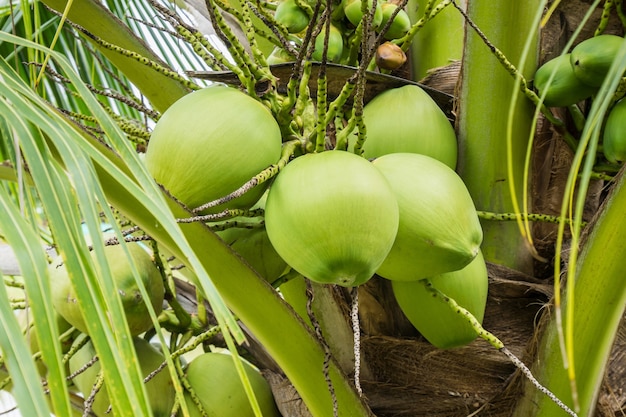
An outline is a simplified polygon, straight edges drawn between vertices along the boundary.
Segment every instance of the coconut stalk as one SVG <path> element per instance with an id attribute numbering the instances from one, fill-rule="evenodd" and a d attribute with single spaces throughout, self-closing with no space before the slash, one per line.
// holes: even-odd
<path id="1" fill-rule="evenodd" d="M 516 212 L 512 197 L 522 202 L 524 194 L 523 179 L 526 175 L 525 162 L 533 117 L 533 106 L 523 95 L 511 103 L 512 92 L 517 90 L 510 68 L 506 69 L 472 27 L 466 25 L 466 32 L 458 100 L 457 131 L 460 144 L 458 170 L 473 197 L 477 209 L 494 212 Z M 516 67 L 521 60 L 526 45 L 526 38 L 530 37 L 530 50 L 535 51 L 537 47 L 537 13 L 540 9 L 542 1 L 514 2 L 503 0 L 484 2 L 468 0 L 467 5 L 467 14 L 493 45 Z M 513 223 L 483 221 L 484 239 L 482 249 L 486 260 L 526 273 L 533 273 L 533 259 L 528 246 L 517 225 Z M 531 78 L 536 68 L 536 58 L 534 54 L 529 54 L 523 67 L 518 69 L 524 77 Z M 511 106 L 513 117 L 510 125 L 508 121 Z M 507 163 L 507 151 L 511 158 Z"/>

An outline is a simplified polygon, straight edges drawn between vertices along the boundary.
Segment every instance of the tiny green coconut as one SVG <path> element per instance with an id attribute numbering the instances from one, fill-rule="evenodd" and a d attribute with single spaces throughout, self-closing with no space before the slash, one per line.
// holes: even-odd
<path id="1" fill-rule="evenodd" d="M 265 214 L 267 234 L 276 251 L 293 269 L 315 282 L 340 285 L 348 287 L 360 285 L 370 279 L 383 261 L 391 248 L 398 228 L 398 206 L 395 197 L 383 175 L 368 161 L 351 153 L 336 150 L 301 156 L 292 161 L 279 173 L 268 194 Z"/>
<path id="2" fill-rule="evenodd" d="M 280 157 L 282 142 L 280 128 L 269 110 L 259 102 L 238 89 L 217 85 L 192 92 L 177 101 L 165 111 L 152 132 L 145 156 L 145 163 L 153 178 L 181 202 L 192 209 L 230 194 L 260 172 L 276 162 Z M 206 213 L 216 213 L 228 208 L 249 208 L 260 198 L 266 186 L 261 184 L 239 198 L 204 211 Z"/>
<path id="3" fill-rule="evenodd" d="M 575 76 L 587 85 L 598 88 L 600 87 L 618 53 L 624 42 L 624 38 L 616 35 L 604 34 L 589 38 L 581 42 L 573 48 L 569 58 L 574 71 Z"/>
<path id="4" fill-rule="evenodd" d="M 363 117 L 367 130 L 367 138 L 363 146 L 363 156 L 369 159 L 392 153 L 406 152 L 426 155 L 436 159 L 455 169 L 457 161 L 458 146 L 454 129 L 444 113 L 423 89 L 415 85 L 408 85 L 388 90 L 378 95 L 365 106 L 363 112 Z M 352 135 L 349 139 L 349 146 L 352 150 L 356 142 L 356 135 Z"/>
<path id="5" fill-rule="evenodd" d="M 329 30 L 327 56 L 327 62 L 339 63 L 342 57 L 344 46 L 344 41 L 342 33 L 335 25 L 331 24 Z M 323 57 L 323 53 L 325 38 L 325 27 L 323 27 L 315 40 L 315 47 L 311 57 L 314 61 L 321 61 Z"/>
<path id="6" fill-rule="evenodd" d="M 362 5 L 362 0 L 342 0 L 341 6 L 348 21 L 354 26 L 358 26 L 363 18 Z M 377 2 L 372 22 L 371 21 L 372 28 L 378 28 L 382 22 L 383 18 L 383 13 L 381 5 L 381 2 Z M 368 0 L 367 5 L 369 11 L 373 6 L 373 0 Z"/>
<path id="7" fill-rule="evenodd" d="M 597 88 L 586 84 L 574 75 L 574 69 L 570 62 L 570 54 L 565 54 L 554 58 L 543 64 L 536 72 L 534 78 L 534 85 L 540 95 L 544 95 L 544 105 L 551 107 L 564 107 L 575 104 L 590 97 L 597 92 Z"/>
<path id="8" fill-rule="evenodd" d="M 275 12 L 274 18 L 276 22 L 286 27 L 289 33 L 298 33 L 304 30 L 308 26 L 309 18 L 305 11 L 299 7 L 295 0 L 281 0 L 278 5 Z"/>
<path id="9" fill-rule="evenodd" d="M 393 281 L 392 286 L 394 295 L 402 311 L 417 330 L 433 345 L 441 349 L 448 349 L 463 346 L 473 341 L 478 335 L 465 316 L 452 309 L 442 298 L 434 296 L 427 288 L 423 281 Z M 487 300 L 488 286 L 488 276 L 485 261 L 480 251 L 473 261 L 463 269 L 442 274 L 428 279 L 433 287 L 449 297 L 455 300 L 457 304 L 467 310 L 482 324 Z"/>
<path id="10" fill-rule="evenodd" d="M 125 312 L 129 329 L 132 335 L 137 335 L 146 331 L 153 326 L 146 303 L 150 303 L 157 314 L 161 313 L 164 296 L 164 288 L 161 275 L 151 257 L 140 243 L 127 243 L 127 247 L 139 274 L 139 278 L 148 292 L 149 300 L 143 298 L 134 276 L 131 265 L 122 246 L 105 246 L 105 255 L 120 298 Z M 52 299 L 55 310 L 69 323 L 85 334 L 89 332 L 80 308 L 80 302 L 72 285 L 70 276 L 60 256 L 50 267 L 51 277 Z M 93 261 L 97 261 L 95 252 L 91 252 Z"/>
<path id="11" fill-rule="evenodd" d="M 389 29 L 385 32 L 384 37 L 385 39 L 390 40 L 398 39 L 404 36 L 411 28 L 411 23 L 408 14 L 404 9 L 400 9 L 391 23 Z M 399 5 L 389 2 L 383 2 L 381 6 L 382 12 L 382 21 L 380 25 L 381 28 L 385 26 L 391 18 L 392 14 L 396 11 Z"/>
<path id="12" fill-rule="evenodd" d="M 412 281 L 463 268 L 477 255 L 483 238 L 482 230 L 473 201 L 463 181 L 451 168 L 433 158 L 421 154 L 397 153 L 382 156 L 374 160 L 373 164 L 386 178 L 397 200 L 400 214 L 398 231 L 392 249 L 376 272 L 381 276 L 391 280 Z"/>
<path id="13" fill-rule="evenodd" d="M 626 161 L 626 99 L 622 99 L 611 108 L 607 117 L 603 134 L 603 152 L 608 161 L 614 163 Z"/>
<path id="14" fill-rule="evenodd" d="M 186 378 L 195 393 L 208 417 L 251 417 L 255 416 L 231 355 L 217 352 L 207 352 L 193 359 L 189 364 L 186 370 Z M 258 370 L 242 359 L 245 372 L 251 385 L 263 417 L 280 417 L 270 386 Z M 185 391 L 185 398 L 191 417 L 199 417 L 203 414 L 193 402 L 189 393 Z M 177 415 L 182 416 L 182 412 Z"/>

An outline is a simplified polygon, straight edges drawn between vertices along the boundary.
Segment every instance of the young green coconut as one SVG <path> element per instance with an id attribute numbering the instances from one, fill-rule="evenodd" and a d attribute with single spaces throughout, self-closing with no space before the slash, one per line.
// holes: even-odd
<path id="1" fill-rule="evenodd" d="M 571 63 L 575 76 L 588 85 L 599 88 L 603 82 L 624 41 L 624 37 L 608 34 L 604 34 L 589 38 L 581 42 L 573 48 L 570 57 Z"/>
<path id="2" fill-rule="evenodd" d="M 391 280 L 412 281 L 463 268 L 477 255 L 483 236 L 482 229 L 471 197 L 461 178 L 445 164 L 425 155 L 406 153 L 398 153 L 381 156 L 371 163 L 380 171 L 387 180 L 397 200 L 399 209 L 399 227 L 393 246 L 377 272 L 381 276 Z"/>
<path id="3" fill-rule="evenodd" d="M 280 157 L 282 141 L 279 126 L 268 109 L 246 94 L 234 88 L 216 85 L 191 93 L 177 101 L 162 115 L 152 132 L 145 156 L 145 163 L 154 179 L 185 205 L 192 209 L 232 193 L 257 174 L 276 162 Z M 261 196 L 266 186 L 258 186 L 231 202 L 207 209 L 204 213 L 217 213 L 227 208 L 250 208 Z"/>
<path id="4" fill-rule="evenodd" d="M 236 252 L 262 277 L 271 283 L 280 277 L 287 268 L 287 264 L 280 256 L 272 245 L 265 228 L 264 219 L 260 217 L 237 217 L 222 224 L 225 226 L 229 223 L 233 226 L 217 231 L 216 234 Z M 266 193 L 253 208 L 258 208 L 265 209 L 266 197 Z"/>
<path id="5" fill-rule="evenodd" d="M 565 54 L 554 58 L 546 62 L 536 71 L 534 78 L 534 85 L 540 95 L 544 95 L 544 105 L 551 107 L 563 107 L 575 104 L 590 97 L 598 91 L 597 87 L 589 86 L 575 76 L 573 67 L 570 62 L 570 54 Z"/>
<path id="6" fill-rule="evenodd" d="M 164 296 L 164 288 L 161 275 L 150 256 L 140 243 L 126 243 L 127 248 L 139 274 L 139 278 L 148 292 L 149 300 L 143 298 L 134 276 L 130 263 L 123 248 L 118 245 L 105 247 L 105 254 L 123 306 L 131 335 L 138 335 L 153 327 L 146 303 L 150 303 L 157 314 L 161 313 Z M 69 323 L 84 333 L 88 333 L 88 329 L 80 309 L 78 298 L 73 288 L 69 274 L 60 256 L 50 267 L 52 283 L 52 299 L 55 310 Z M 91 251 L 92 259 L 96 261 L 95 253 Z"/>
<path id="7" fill-rule="evenodd" d="M 154 417 L 170 417 L 175 401 L 175 390 L 167 368 L 164 368 L 145 384 L 149 401 Z M 165 360 L 164 355 L 153 345 L 141 337 L 134 337 L 133 342 L 141 371 L 144 378 L 160 367 Z M 96 362 L 83 372 L 73 378 L 73 382 L 86 399 L 90 394 L 96 381 L 101 368 L 100 363 Z M 69 369 L 72 374 L 84 366 L 96 355 L 96 350 L 90 340 L 76 352 L 69 360 Z M 92 410 L 98 417 L 115 416 L 115 413 L 106 413 L 110 405 L 110 400 L 105 380 L 105 384 L 95 396 L 95 400 L 92 406 Z"/>
<path id="8" fill-rule="evenodd" d="M 367 160 L 351 153 L 336 150 L 301 156 L 289 163 L 278 175 L 271 187 L 267 199 L 265 215 L 267 234 L 278 254 L 295 270 L 315 282 L 340 285 L 348 287 L 360 285 L 370 279 L 383 261 L 391 248 L 398 228 L 398 207 L 395 197 L 383 175 Z"/>
<path id="9" fill-rule="evenodd" d="M 432 344 L 441 349 L 447 349 L 466 345 L 476 338 L 477 334 L 464 316 L 455 311 L 440 297 L 436 297 L 427 288 L 423 281 L 393 281 L 392 286 L 395 298 L 404 314 L 418 331 Z M 475 259 L 463 269 L 442 274 L 428 279 L 433 287 L 449 297 L 455 300 L 457 304 L 467 310 L 482 324 L 487 300 L 488 284 L 488 278 L 486 266 L 481 252 Z"/>
<path id="10" fill-rule="evenodd" d="M 392 153 L 406 152 L 426 155 L 436 159 L 455 169 L 457 161 L 458 146 L 456 137 L 453 127 L 443 112 L 426 92 L 417 85 L 407 85 L 402 87 L 387 90 L 378 95 L 365 106 L 363 112 L 363 117 L 367 130 L 367 137 L 363 147 L 363 156 L 369 159 Z M 348 139 L 352 150 L 356 141 L 356 134 Z"/>
<path id="11" fill-rule="evenodd" d="M 232 357 L 228 354 L 213 352 L 207 352 L 193 359 L 189 364 L 186 370 L 186 378 L 200 401 L 208 417 L 254 417 L 255 415 L 250 404 L 242 382 L 238 374 Z M 263 417 L 281 417 L 276 406 L 269 383 L 264 378 L 257 369 L 244 360 L 242 360 L 243 365 L 262 413 Z M 193 402 L 189 393 L 185 391 L 185 398 L 191 417 L 199 417 L 203 414 Z M 182 412 L 177 415 L 182 416 Z"/>
<path id="12" fill-rule="evenodd" d="M 620 99 L 612 108 L 609 113 L 604 127 L 603 138 L 603 152 L 608 161 L 614 163 L 626 161 L 626 99 Z"/>

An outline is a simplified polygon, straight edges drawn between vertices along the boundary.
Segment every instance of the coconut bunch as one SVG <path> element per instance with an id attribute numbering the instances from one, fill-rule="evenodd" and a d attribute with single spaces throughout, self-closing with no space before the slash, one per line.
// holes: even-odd
<path id="1" fill-rule="evenodd" d="M 565 53 L 546 62 L 536 71 L 534 78 L 534 85 L 538 93 L 543 99 L 545 105 L 551 107 L 563 107 L 572 106 L 591 98 L 598 92 L 608 73 L 610 68 L 624 41 L 624 37 L 608 34 L 602 34 L 584 40 L 575 46 L 570 53 Z M 626 101 L 623 99 L 613 104 L 604 121 L 602 140 L 602 151 L 607 161 L 611 163 L 620 163 L 626 160 L 626 114 Z"/>
<path id="2" fill-rule="evenodd" d="M 215 213 L 224 209 L 252 210 L 263 215 L 252 217 L 243 216 L 211 223 L 218 235 L 262 277 L 272 283 L 289 271 L 294 271 L 315 282 L 350 287 L 360 286 L 376 274 L 398 284 L 397 292 L 401 307 L 410 318 L 416 311 L 407 300 L 406 293 L 420 305 L 424 295 L 408 287 L 423 288 L 422 280 L 430 279 L 433 286 L 438 287 L 440 282 L 466 281 L 467 286 L 440 285 L 446 294 L 470 297 L 478 302 L 469 309 L 480 321 L 486 300 L 486 273 L 480 251 L 482 231 L 473 202 L 463 182 L 454 170 L 457 157 L 456 137 L 450 122 L 436 104 L 420 87 L 410 85 L 383 92 L 364 107 L 363 117 L 367 128 L 367 138 L 364 142 L 357 131 L 350 135 L 346 149 L 298 154 L 270 181 L 266 181 L 243 194 L 200 213 Z M 237 89 L 221 86 L 213 86 L 190 94 L 173 105 L 161 118 L 154 129 L 145 157 L 146 165 L 157 181 L 180 202 L 196 213 L 208 201 L 214 201 L 237 190 L 260 172 L 278 162 L 281 152 L 281 130 L 269 111 L 262 105 Z M 454 341 L 439 342 L 435 336 L 432 342 L 444 348 L 467 343 L 471 329 Z M 419 330 L 424 326 L 417 320 L 412 320 Z M 440 315 L 433 306 L 432 315 Z"/>

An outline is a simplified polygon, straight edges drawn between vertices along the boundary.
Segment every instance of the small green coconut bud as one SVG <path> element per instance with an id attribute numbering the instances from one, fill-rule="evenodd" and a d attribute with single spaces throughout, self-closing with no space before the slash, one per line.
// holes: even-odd
<path id="1" fill-rule="evenodd" d="M 342 7 L 344 11 L 346 17 L 351 24 L 357 27 L 361 21 L 363 17 L 362 6 L 361 0 L 342 0 Z M 378 1 L 375 8 L 373 20 L 371 24 L 373 28 L 377 28 L 381 25 L 383 18 L 383 13 L 380 0 Z M 368 11 L 373 7 L 373 0 L 368 0 Z"/>
<path id="2" fill-rule="evenodd" d="M 327 61 L 330 62 L 336 63 L 340 62 L 343 52 L 344 45 L 343 36 L 340 30 L 336 26 L 331 24 L 329 31 L 327 55 Z M 312 55 L 312 59 L 316 61 L 322 61 L 325 38 L 325 27 L 323 27 L 315 41 L 315 48 Z"/>
<path id="3" fill-rule="evenodd" d="M 274 17 L 276 22 L 286 27 L 289 33 L 298 33 L 304 30 L 307 26 L 309 22 L 309 18 L 305 11 L 298 6 L 295 0 L 282 0 L 278 5 Z"/>
<path id="4" fill-rule="evenodd" d="M 472 261 L 478 252 L 483 238 L 482 230 L 473 201 L 462 179 L 451 169 L 443 163 L 424 155 L 405 153 L 397 153 L 382 156 L 374 160 L 373 164 L 386 178 L 397 200 L 399 209 L 399 225 L 397 234 L 392 248 L 377 272 L 381 276 L 390 280 L 413 281 L 462 268 Z"/>
<path id="5" fill-rule="evenodd" d="M 405 152 L 423 154 L 434 158 L 454 169 L 456 167 L 458 147 L 454 129 L 444 113 L 424 90 L 415 85 L 407 85 L 402 87 L 384 91 L 373 99 L 364 107 L 363 116 L 367 129 L 367 138 L 363 146 L 363 156 L 369 159 L 392 153 Z M 349 146 L 353 148 L 357 137 L 354 135 L 349 138 Z"/>
<path id="6" fill-rule="evenodd" d="M 280 157 L 282 142 L 280 128 L 271 113 L 263 104 L 235 88 L 216 85 L 190 93 L 183 97 L 166 110 L 157 123 L 151 135 L 145 158 L 146 167 L 155 180 L 186 206 L 192 209 L 225 196 L 235 191 L 257 174 L 276 162 Z M 207 209 L 205 213 L 216 213 L 228 208 L 249 208 L 259 199 L 265 190 L 265 186 L 257 186 L 242 196 L 225 204 Z"/>
<path id="7" fill-rule="evenodd" d="M 370 279 L 383 261 L 391 248 L 398 228 L 398 204 L 384 176 L 367 160 L 348 152 L 335 150 L 301 156 L 289 163 L 279 174 L 270 189 L 267 199 L 265 216 L 267 233 L 275 249 L 292 268 L 313 281 L 350 287 L 359 285 Z"/>
<path id="8" fill-rule="evenodd" d="M 476 330 L 470 325 L 465 316 L 452 309 L 442 298 L 434 296 L 421 281 L 393 281 L 392 286 L 394 295 L 402 311 L 417 330 L 432 344 L 441 349 L 447 349 L 463 346 L 473 341 L 477 336 Z M 455 300 L 457 304 L 467 310 L 482 324 L 487 300 L 488 288 L 488 277 L 486 264 L 480 251 L 475 259 L 463 269 L 438 275 L 429 279 L 433 287 L 449 297 Z"/>
<path id="9" fill-rule="evenodd" d="M 382 69 L 394 70 L 399 68 L 406 63 L 407 57 L 403 50 L 397 45 L 391 42 L 386 42 L 380 45 L 379 45 L 376 51 L 375 60 L 378 67 Z"/>
<path id="10" fill-rule="evenodd" d="M 398 39 L 404 36 L 412 27 L 408 14 L 401 8 L 396 15 L 390 26 L 383 36 L 388 40 Z M 392 15 L 398 7 L 397 4 L 386 2 L 381 5 L 383 17 L 380 26 L 382 29 L 390 19 Z"/>

